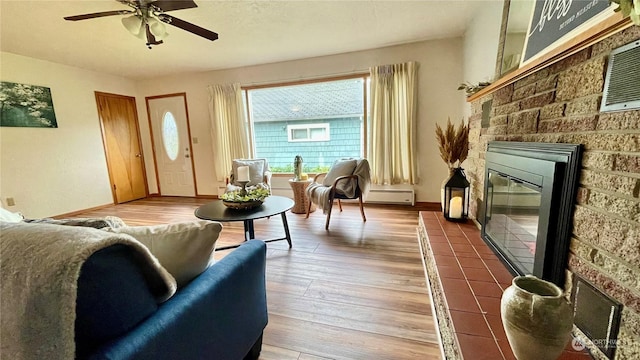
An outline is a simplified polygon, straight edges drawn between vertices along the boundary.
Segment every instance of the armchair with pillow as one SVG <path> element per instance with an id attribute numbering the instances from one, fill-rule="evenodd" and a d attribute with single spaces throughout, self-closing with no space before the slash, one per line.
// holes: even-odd
<path id="1" fill-rule="evenodd" d="M 257 359 L 261 350 L 262 334 L 267 322 L 265 278 L 265 243 L 256 240 L 248 241 L 213 265 L 211 260 L 221 227 L 220 223 L 200 220 L 164 225 L 129 227 L 112 217 L 108 220 L 114 226 L 98 229 L 83 225 L 92 224 L 98 226 L 99 219 L 73 219 L 64 225 L 65 220 L 51 220 L 35 222 L 0 220 L 1 271 L 0 275 L 2 356 L 9 358 L 111 359 Z"/>
<path id="2" fill-rule="evenodd" d="M 328 173 L 320 173 L 315 176 L 312 183 L 306 188 L 306 194 L 310 200 L 306 216 L 308 219 L 310 213 L 311 203 L 317 204 L 319 208 L 323 209 L 323 213 L 327 215 L 325 229 L 328 230 L 334 200 L 337 200 L 340 211 L 342 212 L 342 207 L 341 200 L 353 200 L 358 199 L 361 215 L 364 222 L 366 222 L 366 218 L 362 202 L 366 201 L 370 186 L 370 168 L 367 159 L 362 158 L 358 159 L 349 158 L 335 161 Z M 318 180 L 322 178 L 321 182 Z"/>
<path id="3" fill-rule="evenodd" d="M 258 187 L 264 188 L 270 191 L 271 189 L 271 178 L 272 176 L 267 159 L 236 159 L 232 161 L 232 167 L 230 175 L 227 179 L 227 187 L 226 191 L 235 191 L 241 189 L 241 184 L 237 182 L 236 175 L 238 172 L 238 167 L 245 166 L 249 166 L 249 182 L 247 185 L 247 189 Z"/>

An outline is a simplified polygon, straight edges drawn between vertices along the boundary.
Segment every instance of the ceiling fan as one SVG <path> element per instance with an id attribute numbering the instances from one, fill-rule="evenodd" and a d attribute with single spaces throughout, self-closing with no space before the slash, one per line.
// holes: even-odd
<path id="1" fill-rule="evenodd" d="M 167 14 L 164 12 L 193 8 L 198 7 L 193 0 L 157 0 L 153 1 L 145 0 L 115 0 L 133 9 L 108 11 L 72 16 L 63 17 L 65 20 L 74 21 L 83 20 L 101 17 L 119 15 L 131 15 L 121 20 L 125 28 L 135 36 L 146 40 L 146 44 L 149 49 L 154 45 L 158 45 L 163 43 L 162 39 L 168 36 L 165 28 L 164 23 L 177 27 L 212 41 L 218 39 L 218 34 L 214 32 L 177 18 Z"/>

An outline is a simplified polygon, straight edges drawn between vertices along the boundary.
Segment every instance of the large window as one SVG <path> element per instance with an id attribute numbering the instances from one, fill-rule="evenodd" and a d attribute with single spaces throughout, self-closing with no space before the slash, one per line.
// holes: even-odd
<path id="1" fill-rule="evenodd" d="M 251 133 L 254 157 L 268 159 L 271 168 L 274 173 L 284 173 L 293 172 L 293 162 L 296 155 L 303 156 L 304 171 L 310 173 L 326 171 L 335 160 L 345 157 L 360 157 L 364 156 L 365 120 L 365 83 L 367 76 L 354 78 L 298 84 L 253 88 L 246 88 L 246 102 L 248 118 L 251 123 Z"/>

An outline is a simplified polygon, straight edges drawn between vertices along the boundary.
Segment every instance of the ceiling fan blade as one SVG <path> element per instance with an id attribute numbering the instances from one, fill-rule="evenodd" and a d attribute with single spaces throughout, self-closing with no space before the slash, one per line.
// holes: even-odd
<path id="1" fill-rule="evenodd" d="M 63 18 L 66 20 L 73 21 L 83 20 L 102 17 L 109 16 L 120 15 L 124 15 L 133 13 L 136 11 L 128 10 L 115 10 L 113 11 L 109 11 L 94 13 L 85 14 L 73 16 L 69 16 Z"/>
<path id="2" fill-rule="evenodd" d="M 203 28 L 193 24 L 174 17 L 166 14 L 158 14 L 158 18 L 162 21 L 166 23 L 177 27 L 192 33 L 199 36 L 203 37 L 212 41 L 218 39 L 218 34 L 212 31 Z"/>
<path id="3" fill-rule="evenodd" d="M 170 11 L 186 9 L 192 8 L 196 8 L 197 6 L 194 1 L 190 0 L 155 0 L 157 1 L 150 2 L 149 5 L 154 6 L 160 9 L 165 12 Z"/>

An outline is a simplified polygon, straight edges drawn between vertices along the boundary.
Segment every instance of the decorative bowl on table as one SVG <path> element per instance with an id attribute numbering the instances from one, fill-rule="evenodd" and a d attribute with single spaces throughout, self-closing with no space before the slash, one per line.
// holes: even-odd
<path id="1" fill-rule="evenodd" d="M 241 202 L 237 202 L 227 201 L 223 200 L 223 204 L 227 207 L 233 209 L 251 209 L 259 206 L 262 205 L 263 201 L 255 201 Z"/>
<path id="2" fill-rule="evenodd" d="M 246 191 L 240 190 L 226 192 L 221 197 L 224 205 L 229 208 L 234 209 L 251 209 L 262 205 L 265 199 L 270 195 L 268 189 L 258 188 L 248 189 Z"/>

